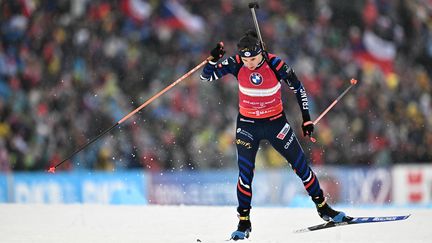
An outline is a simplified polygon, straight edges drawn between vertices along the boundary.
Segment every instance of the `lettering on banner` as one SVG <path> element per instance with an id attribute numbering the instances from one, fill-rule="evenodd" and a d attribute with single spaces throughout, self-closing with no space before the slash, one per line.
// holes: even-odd
<path id="1" fill-rule="evenodd" d="M 14 188 L 14 202 L 19 203 L 63 203 L 62 195 L 62 191 L 60 185 L 57 183 L 25 183 L 17 182 Z"/>
<path id="2" fill-rule="evenodd" d="M 195 205 L 199 204 L 210 205 L 219 205 L 234 204 L 236 201 L 236 196 L 231 187 L 224 183 L 193 183 L 171 184 L 165 184 L 153 185 L 151 191 L 151 202 L 159 204 L 178 204 Z"/>
<path id="3" fill-rule="evenodd" d="M 123 182 L 119 180 L 117 181 L 98 182 L 89 180 L 83 181 L 82 187 L 83 199 L 83 203 L 100 203 L 109 204 L 112 198 L 113 198 L 113 194 L 117 191 L 126 190 L 128 186 Z"/>
<path id="4" fill-rule="evenodd" d="M 422 201 L 424 196 L 422 191 L 423 179 L 423 175 L 422 171 L 418 170 L 420 171 L 409 171 L 407 177 L 408 175 L 407 181 L 408 179 L 409 192 L 409 196 L 408 194 L 409 201 L 414 203 L 418 203 Z"/>
<path id="5" fill-rule="evenodd" d="M 350 195 L 349 199 L 353 202 L 358 204 L 364 203 L 385 204 L 390 200 L 391 192 L 391 175 L 389 170 L 383 169 L 378 169 L 374 170 L 370 169 L 371 170 L 356 170 L 349 174 L 350 183 L 349 187 Z"/>

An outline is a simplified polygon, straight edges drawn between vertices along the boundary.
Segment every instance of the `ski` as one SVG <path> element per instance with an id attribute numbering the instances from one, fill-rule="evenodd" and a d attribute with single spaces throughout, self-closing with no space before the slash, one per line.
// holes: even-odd
<path id="1" fill-rule="evenodd" d="M 335 223 L 337 222 L 329 222 L 312 226 L 294 231 L 294 233 L 302 233 L 319 230 L 335 227 L 339 226 L 355 224 L 372 223 L 382 222 L 397 221 L 404 220 L 411 216 L 409 215 L 394 216 L 374 217 L 353 217 L 350 221 Z"/>

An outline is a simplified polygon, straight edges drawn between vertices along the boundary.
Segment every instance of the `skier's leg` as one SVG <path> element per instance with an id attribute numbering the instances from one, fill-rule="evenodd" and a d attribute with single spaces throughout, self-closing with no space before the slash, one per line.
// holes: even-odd
<path id="1" fill-rule="evenodd" d="M 270 143 L 289 163 L 296 174 L 301 179 L 306 190 L 311 197 L 317 197 L 323 194 L 318 181 L 315 174 L 312 170 L 307 163 L 305 155 L 290 125 L 284 117 L 273 122 L 272 136 L 266 137 Z"/>
<path id="2" fill-rule="evenodd" d="M 237 151 L 237 158 L 239 170 L 239 174 L 237 184 L 237 191 L 238 205 L 237 210 L 239 219 L 239 223 L 236 231 L 232 233 L 232 239 L 236 240 L 241 239 L 248 238 L 251 230 L 251 224 L 249 216 L 251 207 L 252 193 L 252 182 L 254 174 L 255 164 L 255 159 L 259 145 L 259 139 L 255 136 L 254 131 L 256 128 L 253 120 L 245 121 L 239 121 L 237 123 L 236 138 L 235 142 Z"/>
<path id="3" fill-rule="evenodd" d="M 288 122 L 284 118 L 277 121 L 275 121 L 273 127 L 274 127 L 273 136 L 267 138 L 272 145 L 289 163 L 296 174 L 301 179 L 306 190 L 311 197 L 315 204 L 320 217 L 327 221 L 331 221 L 340 222 L 346 220 L 345 213 L 334 210 L 327 203 L 320 186 L 319 181 L 315 174 L 308 164 L 304 152 Z"/>

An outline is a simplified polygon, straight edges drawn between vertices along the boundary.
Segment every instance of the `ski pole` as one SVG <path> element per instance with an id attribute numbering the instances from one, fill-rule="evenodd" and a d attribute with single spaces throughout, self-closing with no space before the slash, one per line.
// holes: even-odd
<path id="1" fill-rule="evenodd" d="M 265 47 L 257 20 L 255 8 L 256 9 L 260 8 L 257 2 L 250 2 L 249 5 L 248 5 L 251 11 L 255 28 L 258 36 L 263 54 L 264 58 L 267 62 L 269 61 L 267 53 L 265 49 Z"/>
<path id="2" fill-rule="evenodd" d="M 336 104 L 353 86 L 357 84 L 357 80 L 355 79 L 351 79 L 350 82 L 351 83 L 349 87 L 347 88 L 323 111 L 313 122 L 310 122 L 314 125 L 315 125 L 321 120 L 323 116 L 327 114 Z M 316 141 L 316 139 L 311 136 L 310 139 L 314 144 Z"/>
<path id="3" fill-rule="evenodd" d="M 188 77 L 204 65 L 209 61 L 211 61 L 214 57 L 210 56 L 203 61 L 188 72 L 178 79 L 162 90 L 150 98 L 144 103 L 134 110 L 128 114 L 126 115 L 116 123 L 95 137 L 85 144 L 80 147 L 62 161 L 54 166 L 51 167 L 46 171 L 50 173 L 55 173 L 55 169 L 62 164 L 68 160 L 98 139 L 119 125 L 138 112 L 149 104 L 163 94 L 169 90 L 177 84 L 182 81 Z"/>
<path id="4" fill-rule="evenodd" d="M 258 9 L 259 7 L 258 3 L 256 2 L 250 2 L 249 5 L 248 5 L 251 11 L 254 23 L 255 28 L 259 39 L 260 41 L 261 47 L 263 51 L 265 50 L 264 45 L 260 31 L 260 30 L 257 19 L 256 15 L 255 8 Z"/>

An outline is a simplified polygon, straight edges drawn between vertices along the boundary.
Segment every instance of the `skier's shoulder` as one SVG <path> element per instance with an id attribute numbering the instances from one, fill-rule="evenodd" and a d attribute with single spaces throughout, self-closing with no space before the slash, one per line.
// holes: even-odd
<path id="1" fill-rule="evenodd" d="M 240 56 L 237 54 L 235 55 L 229 56 L 229 57 L 221 61 L 219 65 L 220 65 L 220 68 L 227 68 L 233 72 L 234 70 L 238 70 L 242 65 L 243 67 L 243 63 Z"/>
<path id="2" fill-rule="evenodd" d="M 268 53 L 268 57 L 269 63 L 274 69 L 274 70 L 279 71 L 286 63 L 277 55 L 272 53 Z"/>

